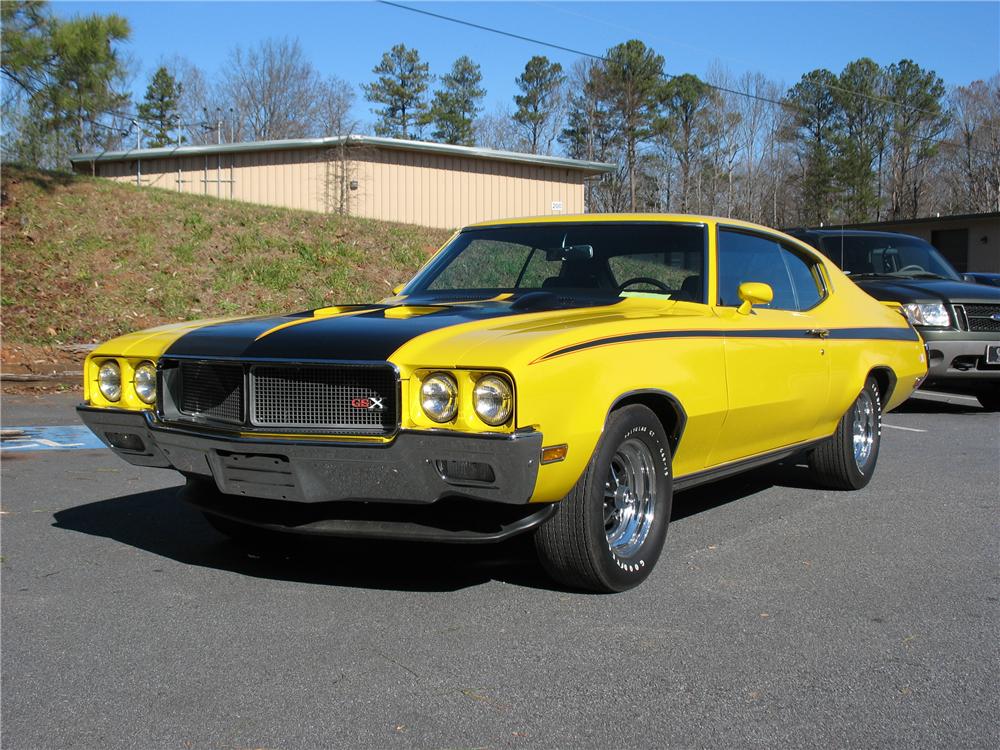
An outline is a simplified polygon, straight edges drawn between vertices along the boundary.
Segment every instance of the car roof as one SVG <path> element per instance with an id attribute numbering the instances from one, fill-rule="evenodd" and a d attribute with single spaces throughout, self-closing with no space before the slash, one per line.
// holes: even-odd
<path id="1" fill-rule="evenodd" d="M 590 214 L 562 215 L 555 216 L 551 215 L 483 221 L 467 225 L 464 229 L 537 224 L 653 222 L 672 223 L 717 223 L 764 231 L 773 233 L 781 231 L 767 226 L 730 218 L 707 215 L 658 213 L 594 213 Z"/>
<path id="2" fill-rule="evenodd" d="M 869 236 L 892 237 L 904 237 L 920 239 L 920 238 L 906 233 L 856 229 L 832 229 L 792 228 L 783 231 L 792 236 L 803 234 L 816 235 L 821 237 L 838 236 Z"/>

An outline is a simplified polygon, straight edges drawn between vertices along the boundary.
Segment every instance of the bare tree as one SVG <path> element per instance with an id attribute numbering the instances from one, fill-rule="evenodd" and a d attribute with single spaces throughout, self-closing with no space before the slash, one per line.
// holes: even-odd
<path id="1" fill-rule="evenodd" d="M 514 120 L 509 107 L 499 104 L 492 112 L 480 115 L 475 122 L 475 139 L 478 146 L 499 150 L 521 152 L 528 152 L 530 147 Z"/>
<path id="2" fill-rule="evenodd" d="M 350 84 L 332 74 L 319 88 L 316 93 L 316 124 L 319 129 L 319 135 L 347 135 L 356 131 L 358 123 L 350 118 L 350 112 L 356 97 L 355 91 Z"/>
<path id="3" fill-rule="evenodd" d="M 967 86 L 955 88 L 950 97 L 951 110 L 955 119 L 951 145 L 943 152 L 946 163 L 946 179 L 950 187 L 950 209 L 962 212 L 977 212 L 1000 211 L 1000 73 L 985 81 L 976 81 Z"/>
<path id="4" fill-rule="evenodd" d="M 237 127 L 244 137 L 253 140 L 266 140 L 300 138 L 316 134 L 320 117 L 316 100 L 316 93 L 322 85 L 319 75 L 305 56 L 298 40 L 282 39 L 269 39 L 245 50 L 239 46 L 233 49 L 222 72 L 218 91 L 222 100 L 234 110 Z"/>

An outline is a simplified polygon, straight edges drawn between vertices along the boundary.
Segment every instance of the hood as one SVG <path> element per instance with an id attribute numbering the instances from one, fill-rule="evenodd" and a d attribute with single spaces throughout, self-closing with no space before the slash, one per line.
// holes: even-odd
<path id="1" fill-rule="evenodd" d="M 867 293 L 877 299 L 904 303 L 913 302 L 928 302 L 1000 304 L 1000 289 L 979 284 L 940 279 L 865 278 L 854 282 Z"/>
<path id="2" fill-rule="evenodd" d="M 593 308 L 603 311 L 623 301 L 617 298 L 581 299 L 561 297 L 548 293 L 529 293 L 516 297 L 469 302 L 435 302 L 408 298 L 404 303 L 325 308 L 282 316 L 263 316 L 209 324 L 182 335 L 164 352 L 165 356 L 177 356 L 311 360 L 330 359 L 357 361 L 385 361 L 402 346 L 421 336 L 441 329 L 497 319 L 521 318 L 558 310 L 568 311 Z"/>

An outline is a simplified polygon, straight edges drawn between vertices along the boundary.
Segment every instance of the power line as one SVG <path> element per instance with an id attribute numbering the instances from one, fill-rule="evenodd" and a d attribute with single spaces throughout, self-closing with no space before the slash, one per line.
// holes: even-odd
<path id="1" fill-rule="evenodd" d="M 607 62 L 606 56 L 585 51 L 457 18 L 387 0 L 375 0 L 381 4 L 423 15 L 530 43 L 567 52 L 600 61 Z M 704 85 L 710 89 L 763 102 L 771 105 L 803 112 L 807 110 L 790 102 L 734 89 L 702 81 Z M 877 102 L 934 116 L 941 114 L 889 99 L 873 96 L 834 85 L 815 82 L 820 86 Z M 913 134 L 915 139 L 942 145 L 959 145 L 945 139 Z M 663 72 L 664 77 L 668 79 L 680 78 L 678 74 Z M 989 153 L 982 150 L 969 147 L 969 150 L 981 153 Z"/>

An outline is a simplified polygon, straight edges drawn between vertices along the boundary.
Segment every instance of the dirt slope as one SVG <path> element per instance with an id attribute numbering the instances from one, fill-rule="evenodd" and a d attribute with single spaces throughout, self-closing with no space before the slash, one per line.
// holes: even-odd
<path id="1" fill-rule="evenodd" d="M 45 173 L 4 165 L 0 217 L 2 248 L 2 333 L 6 351 L 101 341 L 122 333 L 170 321 L 217 316 L 299 310 L 337 303 L 371 301 L 386 296 L 394 284 L 404 281 L 450 234 L 441 230 L 259 206 L 119 184 L 95 178 Z"/>

